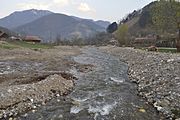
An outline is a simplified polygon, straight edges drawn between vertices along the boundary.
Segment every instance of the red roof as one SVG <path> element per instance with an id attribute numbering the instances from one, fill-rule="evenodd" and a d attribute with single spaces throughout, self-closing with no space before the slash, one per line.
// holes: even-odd
<path id="1" fill-rule="evenodd" d="M 31 42 L 41 42 L 43 40 L 41 39 L 37 36 L 26 36 L 24 39 L 24 41 Z"/>
<path id="2" fill-rule="evenodd" d="M 41 40 L 40 41 L 42 40 L 37 36 L 27 36 L 26 35 L 25 40 L 29 41 L 27 40 L 39 40 L 37 41 Z"/>
<path id="3" fill-rule="evenodd" d="M 155 42 L 156 40 L 156 38 L 154 37 L 142 37 L 140 38 L 135 38 L 134 42 L 137 43 L 149 42 L 152 43 L 150 42 Z"/>

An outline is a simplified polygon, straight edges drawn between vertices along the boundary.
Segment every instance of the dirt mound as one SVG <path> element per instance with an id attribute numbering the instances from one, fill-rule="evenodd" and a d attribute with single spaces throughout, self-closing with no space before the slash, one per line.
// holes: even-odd
<path id="1" fill-rule="evenodd" d="M 51 99 L 55 96 L 58 96 L 63 95 L 69 93 L 72 89 L 74 85 L 73 80 L 69 78 L 73 78 L 73 75 L 64 73 L 62 73 L 62 76 L 57 74 L 51 75 L 43 79 L 45 76 L 38 78 L 41 81 L 35 83 L 33 82 L 29 84 L 24 84 L 11 86 L 5 87 L 0 89 L 1 93 L 0 94 L 0 113 L 1 117 L 11 116 L 16 115 L 20 112 L 22 112 L 33 108 L 38 105 L 44 104 L 47 101 Z"/>

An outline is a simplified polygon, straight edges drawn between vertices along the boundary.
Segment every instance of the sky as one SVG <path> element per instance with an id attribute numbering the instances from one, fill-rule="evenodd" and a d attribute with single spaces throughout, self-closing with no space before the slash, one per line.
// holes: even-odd
<path id="1" fill-rule="evenodd" d="M 49 10 L 53 12 L 67 14 L 67 15 L 71 15 L 83 18 L 98 20 L 106 20 L 111 22 L 120 20 L 129 13 L 133 12 L 133 11 L 141 8 L 153 1 L 154 0 L 1 0 L 0 9 L 0 18 L 2 18 L 6 16 L 15 11 L 20 11 L 30 9 Z"/>

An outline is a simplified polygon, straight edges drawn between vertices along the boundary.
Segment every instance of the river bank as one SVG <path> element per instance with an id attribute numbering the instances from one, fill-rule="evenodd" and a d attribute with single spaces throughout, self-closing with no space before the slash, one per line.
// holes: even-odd
<path id="1" fill-rule="evenodd" d="M 127 62 L 129 66 L 129 73 L 131 81 L 132 81 L 138 84 L 138 89 L 139 95 L 140 95 L 147 99 L 147 101 L 157 108 L 157 110 L 161 112 L 169 119 L 176 118 L 174 119 L 180 118 L 180 65 L 180 54 L 163 53 L 151 52 L 144 51 L 131 48 L 124 48 L 114 47 L 110 46 L 112 47 L 100 47 L 100 49 L 107 53 L 112 54 L 119 57 L 122 61 Z"/>
<path id="2" fill-rule="evenodd" d="M 74 85 L 74 80 L 77 78 L 70 74 L 69 71 L 73 65 L 80 68 L 78 69 L 84 69 L 83 65 L 77 64 L 69 59 L 67 58 L 81 53 L 78 47 L 72 47 L 60 46 L 52 49 L 38 49 L 38 50 L 23 48 L 11 49 L 13 50 L 5 49 L 0 49 L 0 119 L 11 119 L 19 114 L 23 113 L 30 110 L 35 111 L 38 106 L 44 105 L 50 100 L 55 97 L 56 97 L 68 94 L 73 89 Z"/>
<path id="3" fill-rule="evenodd" d="M 116 56 L 121 60 L 128 63 L 129 67 L 129 73 L 131 81 L 136 82 L 138 85 L 138 89 L 139 95 L 140 95 L 146 99 L 150 103 L 159 111 L 163 113 L 167 118 L 168 119 L 172 119 L 172 118 L 176 119 L 180 118 L 180 54 L 163 53 L 151 52 L 143 51 L 130 48 L 122 48 L 110 46 L 106 47 L 100 47 L 100 49 L 107 53 L 112 54 Z"/>

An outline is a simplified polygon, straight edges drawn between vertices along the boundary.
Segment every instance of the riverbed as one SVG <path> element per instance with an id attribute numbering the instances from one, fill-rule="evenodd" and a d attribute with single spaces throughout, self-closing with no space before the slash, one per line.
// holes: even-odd
<path id="1" fill-rule="evenodd" d="M 161 116 L 153 106 L 148 104 L 142 97 L 138 96 L 137 85 L 129 80 L 128 71 L 128 65 L 124 62 L 122 62 L 119 58 L 109 54 L 101 51 L 94 47 L 86 47 L 81 49 L 82 54 L 71 58 L 76 62 L 80 64 L 85 64 L 94 66 L 86 72 L 82 72 L 78 70 L 76 66 L 72 66 L 70 72 L 75 75 L 79 79 L 75 82 L 75 86 L 73 92 L 66 96 L 58 96 L 46 104 L 38 108 L 21 115 L 16 118 L 22 120 L 67 120 L 158 120 L 162 119 Z"/>

